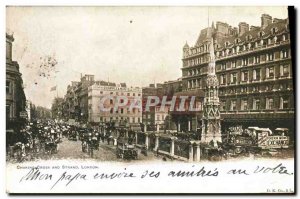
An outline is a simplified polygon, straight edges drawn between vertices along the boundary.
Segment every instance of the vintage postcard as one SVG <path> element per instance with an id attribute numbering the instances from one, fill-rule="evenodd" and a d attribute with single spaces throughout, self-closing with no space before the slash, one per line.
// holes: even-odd
<path id="1" fill-rule="evenodd" d="M 210 7 L 192 6 L 188 7 L 156 6 L 143 7 L 135 6 L 94 7 L 50 6 L 6 6 L 6 189 L 8 194 L 65 193 L 133 194 L 295 194 L 295 188 L 295 78 L 295 41 L 294 8 L 285 6 L 278 7 Z"/>

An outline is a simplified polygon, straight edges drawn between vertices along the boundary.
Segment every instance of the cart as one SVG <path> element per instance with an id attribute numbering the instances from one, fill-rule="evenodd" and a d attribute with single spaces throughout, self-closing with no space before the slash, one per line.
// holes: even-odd
<path id="1" fill-rule="evenodd" d="M 122 138 L 120 139 L 118 139 L 117 142 L 116 154 L 118 158 L 126 159 L 128 160 L 133 159 L 137 159 L 138 157 L 138 151 L 133 144 L 128 144 L 128 139 Z"/>

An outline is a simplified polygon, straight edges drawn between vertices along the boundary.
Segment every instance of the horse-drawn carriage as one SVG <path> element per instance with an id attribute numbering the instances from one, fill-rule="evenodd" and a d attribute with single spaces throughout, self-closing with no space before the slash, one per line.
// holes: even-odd
<path id="1" fill-rule="evenodd" d="M 56 141 L 50 138 L 47 138 L 45 142 L 45 152 L 49 154 L 54 154 L 58 152 L 58 145 Z"/>
<path id="2" fill-rule="evenodd" d="M 128 139 L 126 138 L 119 138 L 117 141 L 117 143 L 116 154 L 118 158 L 127 159 L 127 160 L 132 159 L 137 159 L 138 157 L 138 151 L 135 147 L 135 145 L 131 144 L 128 143 Z"/>
<path id="3" fill-rule="evenodd" d="M 98 133 L 89 132 L 85 132 L 83 135 L 82 140 L 82 151 L 86 153 L 89 153 L 92 158 L 93 156 L 93 151 L 95 150 L 99 150 L 99 142 L 100 137 Z"/>
<path id="4" fill-rule="evenodd" d="M 68 140 L 77 141 L 77 136 L 78 138 L 77 131 L 76 133 L 75 129 L 74 129 L 70 130 L 70 131 L 68 135 Z"/>

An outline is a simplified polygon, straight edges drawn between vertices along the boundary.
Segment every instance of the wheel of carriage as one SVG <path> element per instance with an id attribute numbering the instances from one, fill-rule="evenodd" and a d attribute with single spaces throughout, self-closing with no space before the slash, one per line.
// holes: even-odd
<path id="1" fill-rule="evenodd" d="M 54 151 L 55 154 L 58 153 L 58 148 L 56 147 L 55 146 Z"/>
<path id="2" fill-rule="evenodd" d="M 242 148 L 240 147 L 236 147 L 234 150 L 235 153 L 238 154 L 242 153 Z"/>
<path id="3" fill-rule="evenodd" d="M 134 154 L 134 159 L 137 160 L 138 159 L 138 155 L 136 151 Z"/>

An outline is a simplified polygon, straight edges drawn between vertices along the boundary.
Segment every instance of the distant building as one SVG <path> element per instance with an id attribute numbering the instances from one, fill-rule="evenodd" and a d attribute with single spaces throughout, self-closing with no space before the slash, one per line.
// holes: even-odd
<path id="1" fill-rule="evenodd" d="M 251 26 L 244 22 L 239 23 L 239 27 L 234 27 L 222 22 L 217 22 L 215 27 L 213 23 L 212 26 L 202 30 L 195 45 L 190 47 L 187 43 L 183 48 L 182 86 L 184 91 L 195 90 L 204 90 L 208 71 L 208 63 L 210 62 L 209 47 L 212 36 L 214 39 L 214 46 L 216 61 L 216 73 L 220 84 L 219 95 L 221 106 L 222 127 L 239 124 L 245 126 L 272 127 L 270 128 L 285 127 L 294 130 L 294 118 L 295 114 L 294 103 L 294 95 L 293 76 L 291 56 L 289 19 L 276 19 L 264 13 L 261 17 L 261 27 Z"/>
<path id="2" fill-rule="evenodd" d="M 59 97 L 58 97 L 54 99 L 52 104 L 51 111 L 52 119 L 56 119 L 59 120 L 64 119 L 63 114 L 63 107 L 64 99 Z"/>
<path id="3" fill-rule="evenodd" d="M 156 130 L 156 122 L 158 115 L 157 117 L 156 111 L 156 107 L 154 106 L 150 106 L 148 111 L 147 109 L 146 111 L 146 105 L 147 101 L 150 96 L 158 96 L 160 99 L 163 94 L 163 89 L 160 84 L 154 85 L 156 84 L 151 84 L 147 87 L 143 87 L 142 90 L 142 105 L 143 103 L 142 111 L 143 109 L 142 116 L 142 122 L 145 127 L 146 124 L 146 128 L 142 129 L 144 130 L 148 130 L 152 131 Z"/>
<path id="4" fill-rule="evenodd" d="M 112 121 L 117 122 L 125 121 L 130 124 L 137 124 L 142 122 L 142 110 L 138 108 L 134 108 L 130 111 L 130 104 L 136 100 L 141 103 L 142 99 L 142 89 L 140 88 L 127 87 L 126 84 L 123 83 L 119 85 L 102 81 L 97 81 L 88 88 L 88 121 L 92 123 L 108 122 Z M 116 99 L 120 96 L 126 97 L 128 100 L 128 106 L 120 106 L 117 108 L 113 108 L 115 107 Z M 108 111 L 101 109 L 100 104 L 102 103 L 104 107 L 109 109 Z M 124 103 L 124 101 L 121 102 L 122 99 L 120 99 L 120 103 Z"/>
<path id="5" fill-rule="evenodd" d="M 201 117 L 196 116 L 199 112 L 194 111 L 189 111 L 190 106 L 196 106 L 193 108 L 199 107 L 201 110 L 201 101 L 203 97 L 202 92 L 182 91 L 182 83 L 181 78 L 177 80 L 164 82 L 165 83 L 155 85 L 151 84 L 147 87 L 143 87 L 143 124 L 147 126 L 146 130 L 151 131 L 158 130 L 170 130 L 187 131 L 196 130 L 197 120 L 201 121 Z M 155 106 L 150 107 L 149 110 L 145 111 L 147 100 L 149 96 L 156 96 L 159 98 L 160 102 Z M 181 97 L 185 97 L 185 102 L 182 110 L 178 111 L 181 105 Z M 172 111 L 170 103 L 172 101 L 173 97 L 177 99 L 174 104 L 174 108 Z M 162 105 L 163 97 L 167 103 L 163 107 Z M 190 97 L 195 96 L 194 103 Z"/>
<path id="6" fill-rule="evenodd" d="M 67 92 L 64 98 L 63 111 L 63 115 L 66 120 L 71 119 L 75 119 L 79 117 L 78 111 L 79 109 L 79 98 L 76 94 L 76 90 L 80 83 L 76 81 L 72 81 L 70 85 L 68 85 L 67 90 Z"/>
<path id="7" fill-rule="evenodd" d="M 33 106 L 31 102 L 28 100 L 26 102 L 26 108 L 27 116 L 27 120 L 30 122 L 32 118 L 32 110 Z"/>
<path id="8" fill-rule="evenodd" d="M 88 120 L 88 87 L 95 83 L 94 76 L 95 75 L 83 75 L 85 76 L 81 77 L 80 82 L 76 86 L 74 91 L 75 93 L 76 99 L 74 99 L 74 103 L 75 109 L 74 111 L 76 116 L 75 116 L 78 121 L 86 123 Z"/>
<path id="9" fill-rule="evenodd" d="M 12 44 L 14 40 L 14 36 L 6 33 L 6 113 L 7 129 L 15 127 L 19 124 L 24 123 L 25 120 L 20 116 L 21 112 L 25 114 L 26 101 L 26 97 L 24 91 L 23 84 L 22 75 L 19 70 L 19 64 L 15 61 L 12 60 Z"/>

